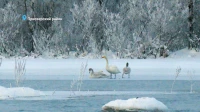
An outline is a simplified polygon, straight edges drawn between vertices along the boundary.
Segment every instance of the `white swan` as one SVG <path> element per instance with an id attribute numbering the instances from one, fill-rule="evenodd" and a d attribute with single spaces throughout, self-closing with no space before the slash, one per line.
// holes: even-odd
<path id="1" fill-rule="evenodd" d="M 108 60 L 106 56 L 102 56 L 102 58 L 106 59 L 106 69 L 110 74 L 110 78 L 112 78 L 112 74 L 115 74 L 115 78 L 116 80 L 116 75 L 117 73 L 121 73 L 117 67 L 115 66 L 109 66 L 108 64 Z"/>
<path id="2" fill-rule="evenodd" d="M 108 78 L 108 76 L 107 75 L 103 73 L 103 71 L 98 72 L 94 72 L 92 68 L 89 68 L 90 78 Z"/>
<path id="3" fill-rule="evenodd" d="M 130 75 L 131 69 L 132 68 L 128 67 L 129 63 L 127 61 L 126 66 L 127 67 L 123 68 L 123 72 L 122 77 L 122 79 L 124 74 L 128 74 L 128 78 L 130 78 Z"/>

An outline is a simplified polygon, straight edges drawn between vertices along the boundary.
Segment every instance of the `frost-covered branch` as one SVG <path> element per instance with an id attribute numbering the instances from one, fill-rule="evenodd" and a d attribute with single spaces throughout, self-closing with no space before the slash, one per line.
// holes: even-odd
<path id="1" fill-rule="evenodd" d="M 79 53 L 83 53 L 89 51 L 89 44 L 94 44 L 88 42 L 93 42 L 95 41 L 90 41 L 90 38 L 95 38 L 92 34 L 92 29 L 96 26 L 95 24 L 97 23 L 96 19 L 92 19 L 96 16 L 95 15 L 99 13 L 98 4 L 96 1 L 90 0 L 84 0 L 81 5 L 74 4 L 74 8 L 70 9 L 71 12 L 73 16 L 73 21 L 72 21 L 74 25 L 73 29 L 77 40 L 78 40 L 76 44 L 80 45 L 81 46 L 79 51 L 82 51 Z M 93 22 L 95 23 L 93 26 Z"/>
<path id="2" fill-rule="evenodd" d="M 22 21 L 20 19 L 20 14 L 17 13 L 17 7 L 14 3 L 10 2 L 5 6 L 4 10 L 3 8 L 0 8 L 0 40 L 0 53 L 1 53 L 6 56 L 12 56 L 16 54 L 20 51 L 21 48 L 19 46 L 21 38 L 17 37 L 19 34 L 19 32 L 20 26 L 22 25 Z"/>
<path id="3" fill-rule="evenodd" d="M 177 67 L 175 77 L 174 81 L 173 81 L 171 89 L 171 93 L 172 93 L 174 84 L 181 71 L 181 68 L 179 67 Z"/>
<path id="4" fill-rule="evenodd" d="M 70 87 L 71 94 L 72 92 L 74 96 L 75 94 L 74 89 L 75 85 L 77 87 L 76 90 L 77 91 L 81 91 L 81 87 L 83 82 L 82 83 L 85 74 L 86 68 L 87 70 L 87 65 L 88 61 L 84 64 L 82 63 L 79 76 L 78 77 L 76 80 L 74 78 L 71 82 Z"/>
<path id="5" fill-rule="evenodd" d="M 106 41 L 108 46 L 111 51 L 119 53 L 116 55 L 120 58 L 126 57 L 125 56 L 125 48 L 127 47 L 128 39 L 126 36 L 126 32 L 127 33 L 125 29 L 124 28 L 124 21 L 119 14 L 112 13 L 107 11 L 107 12 L 104 13 L 104 17 L 106 18 L 105 23 L 105 35 L 107 38 L 107 40 Z"/>
<path id="6" fill-rule="evenodd" d="M 25 76 L 26 68 L 25 69 L 26 65 L 26 59 L 20 58 L 15 58 L 15 76 L 16 86 L 18 86 L 19 87 L 21 83 L 25 80 Z"/>
<path id="7" fill-rule="evenodd" d="M 35 31 L 34 32 L 32 36 L 34 42 L 34 46 L 35 52 L 36 53 L 39 55 L 43 55 L 53 57 L 63 54 L 62 55 L 68 50 L 68 46 L 67 45 L 68 39 L 65 39 L 67 38 L 63 36 L 64 33 L 62 28 L 59 22 L 58 21 L 54 21 L 52 24 L 52 28 L 47 30 Z M 56 30 L 51 30 L 54 29 Z"/>
<path id="8" fill-rule="evenodd" d="M 84 64 L 82 63 L 79 77 L 78 78 L 77 90 L 80 91 L 81 89 L 82 83 L 85 73 L 85 72 L 87 68 L 87 61 L 86 64 Z"/>
<path id="9" fill-rule="evenodd" d="M 193 77 L 195 73 L 195 71 L 188 71 L 187 74 L 189 76 L 190 86 L 190 93 L 193 93 L 194 92 L 193 89 L 194 84 Z"/>

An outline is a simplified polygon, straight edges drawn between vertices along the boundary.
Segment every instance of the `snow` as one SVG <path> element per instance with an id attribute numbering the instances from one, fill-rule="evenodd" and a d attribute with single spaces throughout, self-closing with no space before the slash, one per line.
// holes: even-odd
<path id="1" fill-rule="evenodd" d="M 180 60 L 180 58 L 185 59 L 192 59 L 193 57 L 193 59 L 197 58 L 200 59 L 200 52 L 196 52 L 196 50 L 192 49 L 193 50 L 188 50 L 188 48 L 185 48 L 183 49 L 170 54 L 169 58 L 174 58 L 175 59 L 179 58 Z"/>
<path id="2" fill-rule="evenodd" d="M 131 69 L 130 77 L 133 79 L 143 80 L 144 79 L 150 79 L 155 80 L 155 78 L 162 79 L 168 79 L 173 80 L 175 76 L 176 68 L 180 66 L 181 70 L 180 77 L 178 77 L 178 81 L 180 79 L 188 79 L 187 72 L 192 70 L 196 72 L 195 73 L 194 79 L 199 80 L 200 72 L 200 59 L 192 59 L 188 60 L 184 59 L 172 59 L 168 58 L 170 59 L 144 59 L 140 60 L 136 59 L 108 59 L 110 65 L 116 65 L 119 69 L 122 73 L 122 71 L 125 66 L 126 62 L 129 62 L 129 66 Z M 26 80 L 33 79 L 43 80 L 46 79 L 46 80 L 55 79 L 61 80 L 72 79 L 80 74 L 80 70 L 81 66 L 82 63 L 86 63 L 87 59 L 27 59 L 26 68 Z M 6 59 L 4 59 L 2 64 L 0 68 L 0 79 L 14 79 L 14 60 Z M 106 74 L 110 74 L 106 71 L 105 67 L 106 61 L 103 59 L 88 59 L 88 69 L 86 70 L 84 78 L 89 79 L 89 68 L 93 68 L 95 72 L 96 71 L 102 71 Z M 121 74 L 117 74 L 117 79 L 121 78 Z M 125 78 L 127 78 L 127 75 L 125 75 Z"/>
<path id="3" fill-rule="evenodd" d="M 132 111 L 130 110 L 135 111 L 139 110 L 150 111 L 166 111 L 168 108 L 163 103 L 159 101 L 154 98 L 148 97 L 142 97 L 140 98 L 133 98 L 126 100 L 122 100 L 118 99 L 118 100 L 111 101 L 103 106 L 102 105 L 102 110 L 115 110 L 120 111 L 118 110 L 125 111 Z"/>
<path id="4" fill-rule="evenodd" d="M 150 59 L 113 59 L 110 52 L 108 54 L 111 56 L 108 56 L 109 65 L 113 65 L 117 66 L 121 73 L 126 64 L 126 62 L 129 62 L 129 67 L 131 68 L 130 79 L 137 80 L 173 80 L 175 76 L 176 68 L 179 67 L 181 68 L 181 72 L 177 80 L 188 80 L 189 76 L 188 78 L 187 72 L 190 71 L 195 71 L 194 78 L 196 80 L 200 80 L 200 53 L 198 52 L 193 51 L 185 49 L 181 50 L 171 54 L 171 57 L 166 58 Z M 88 65 L 85 74 L 84 79 L 89 79 L 89 70 L 87 69 L 92 68 L 95 71 L 103 71 L 104 73 L 109 75 L 105 68 L 106 64 L 106 63 L 105 59 L 90 59 L 86 58 L 82 59 L 48 59 L 36 58 L 36 59 L 29 57 L 27 57 L 26 66 L 26 80 L 62 80 L 71 79 L 69 80 L 76 78 L 80 73 L 80 71 L 82 63 L 85 64 L 88 60 Z M 8 59 L 3 58 L 2 63 L 0 67 L 0 79 L 14 79 L 14 72 L 15 62 L 14 58 Z M 117 74 L 117 79 L 120 79 L 122 74 Z M 189 54 L 192 57 L 188 57 Z M 125 75 L 125 78 L 127 78 L 127 75 Z"/>
<path id="5" fill-rule="evenodd" d="M 0 86 L 0 99 L 7 99 L 19 97 L 31 97 L 40 96 L 44 96 L 45 94 L 43 92 L 36 90 L 33 89 L 28 87 L 20 87 L 6 88 L 2 86 Z"/>

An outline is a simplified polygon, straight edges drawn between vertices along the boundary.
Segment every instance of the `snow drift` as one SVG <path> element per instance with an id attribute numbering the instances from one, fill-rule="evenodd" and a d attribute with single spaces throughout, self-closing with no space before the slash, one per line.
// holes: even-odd
<path id="1" fill-rule="evenodd" d="M 46 95 L 42 92 L 37 90 L 31 89 L 33 88 L 24 87 L 20 87 L 6 88 L 2 86 L 0 86 L 0 99 L 6 99 L 20 97 L 28 97 L 41 96 Z"/>
<path id="2" fill-rule="evenodd" d="M 166 111 L 168 108 L 163 103 L 159 101 L 154 98 L 146 97 L 142 97 L 140 98 L 133 98 L 126 100 L 118 100 L 120 99 L 112 101 L 111 101 L 103 106 L 102 109 L 102 110 L 106 110 L 123 111 L 140 111 L 138 110 L 145 111 Z"/>

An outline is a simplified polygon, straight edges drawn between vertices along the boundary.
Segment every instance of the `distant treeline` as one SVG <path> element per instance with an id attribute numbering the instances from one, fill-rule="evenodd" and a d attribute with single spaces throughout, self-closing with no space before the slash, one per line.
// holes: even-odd
<path id="1" fill-rule="evenodd" d="M 53 56 L 64 55 L 68 55 L 71 51 L 76 52 L 77 57 L 82 54 L 94 53 L 101 55 L 101 52 L 107 50 L 114 52 L 121 58 L 145 58 L 150 55 L 167 57 L 169 51 L 175 51 L 186 47 L 199 51 L 200 45 L 200 0 L 0 0 L 0 54 L 7 57 L 14 56 L 20 56 L 41 55 L 48 54 Z M 62 21 L 34 21 L 22 20 L 22 15 L 26 15 L 31 18 L 62 18 Z"/>

